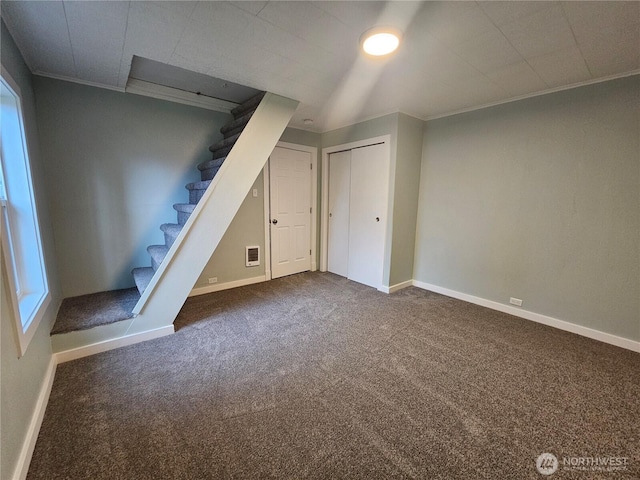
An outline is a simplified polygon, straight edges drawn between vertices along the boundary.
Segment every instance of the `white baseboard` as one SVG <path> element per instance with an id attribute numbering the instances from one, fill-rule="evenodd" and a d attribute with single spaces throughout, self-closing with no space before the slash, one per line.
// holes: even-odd
<path id="1" fill-rule="evenodd" d="M 640 352 L 640 342 L 628 339 L 604 332 L 565 321 L 512 306 L 474 296 L 428 283 L 413 280 L 413 285 L 420 288 L 478 305 L 556 328 L 586 337 L 633 351 Z"/>
<path id="2" fill-rule="evenodd" d="M 48 365 L 44 378 L 28 428 L 26 436 L 23 443 L 15 470 L 12 478 L 15 480 L 26 480 L 29 467 L 32 457 L 51 391 L 57 364 L 53 355 Z"/>
<path id="3" fill-rule="evenodd" d="M 88 345 L 58 352 L 53 354 L 55 362 L 58 364 L 95 354 L 114 349 L 169 335 L 174 333 L 175 329 L 173 323 L 171 325 L 147 331 L 124 336 L 114 339 L 102 341 Z"/>
<path id="4" fill-rule="evenodd" d="M 388 287 L 383 285 L 383 286 L 378 289 L 380 291 L 388 294 L 393 293 L 405 288 L 409 287 L 413 285 L 413 280 L 408 280 Z"/>
<path id="5" fill-rule="evenodd" d="M 259 283 L 266 281 L 266 275 L 262 275 L 254 277 L 230 282 L 217 284 L 213 284 L 208 286 L 195 288 L 190 291 L 189 297 L 201 295 L 238 287 Z"/>

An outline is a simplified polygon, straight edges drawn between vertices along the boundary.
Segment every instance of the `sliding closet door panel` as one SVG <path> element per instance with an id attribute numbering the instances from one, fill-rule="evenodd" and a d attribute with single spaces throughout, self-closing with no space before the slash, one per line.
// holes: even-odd
<path id="1" fill-rule="evenodd" d="M 377 288 L 382 286 L 387 215 L 389 176 L 389 165 L 390 161 L 387 147 L 383 144 L 353 149 L 351 153 L 350 200 L 349 240 L 348 259 L 348 278 L 361 283 Z"/>
<path id="2" fill-rule="evenodd" d="M 351 151 L 333 153 L 329 157 L 329 195 L 328 244 L 328 271 L 346 277 L 348 276 L 349 240 L 349 208 L 350 174 L 350 163 Z"/>

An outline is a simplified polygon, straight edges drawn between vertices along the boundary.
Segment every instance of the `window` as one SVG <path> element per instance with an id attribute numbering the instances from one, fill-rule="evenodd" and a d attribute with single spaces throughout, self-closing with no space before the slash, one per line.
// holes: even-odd
<path id="1" fill-rule="evenodd" d="M 50 301 L 50 297 L 40 235 L 22 114 L 20 91 L 16 84 L 3 67 L 0 79 L 0 197 L 2 216 L 0 227 L 2 242 L 2 249 L 6 266 L 10 297 L 15 318 L 21 355 L 25 352 L 29 343 L 35 332 Z"/>

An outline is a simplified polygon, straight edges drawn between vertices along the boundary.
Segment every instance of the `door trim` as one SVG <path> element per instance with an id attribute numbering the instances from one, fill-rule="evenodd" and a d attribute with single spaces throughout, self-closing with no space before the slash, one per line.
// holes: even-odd
<path id="1" fill-rule="evenodd" d="M 264 230 L 264 240 L 265 250 L 263 256 L 265 264 L 265 281 L 268 281 L 272 279 L 271 268 L 271 253 L 270 230 L 270 162 L 268 158 L 263 170 L 263 204 L 264 212 L 263 216 Z"/>
<path id="2" fill-rule="evenodd" d="M 320 243 L 320 271 L 326 272 L 328 264 L 328 222 L 329 182 L 328 167 L 330 154 L 380 143 L 385 143 L 389 148 L 390 155 L 391 135 L 386 135 L 380 136 L 344 144 L 327 147 L 322 149 L 322 175 L 321 220 Z M 385 234 L 385 260 L 387 257 L 387 249 L 388 247 Z M 389 190 L 389 205 L 393 193 Z M 387 223 L 387 232 L 390 227 L 389 220 Z M 391 170 L 389 173 L 389 182 L 391 182 Z M 388 220 L 392 219 L 387 212 Z"/>
<path id="3" fill-rule="evenodd" d="M 319 216 L 318 211 L 318 148 L 309 146 L 279 141 L 276 146 L 287 149 L 301 151 L 311 154 L 311 173 L 310 177 L 311 185 L 311 197 L 312 215 L 310 229 L 311 243 L 310 247 L 311 251 L 311 271 L 317 271 L 317 228 Z M 272 279 L 271 262 L 270 219 L 270 160 L 268 160 L 263 171 L 264 189 L 263 187 L 264 216 L 265 236 L 264 240 L 265 244 L 265 276 L 267 281 Z"/>

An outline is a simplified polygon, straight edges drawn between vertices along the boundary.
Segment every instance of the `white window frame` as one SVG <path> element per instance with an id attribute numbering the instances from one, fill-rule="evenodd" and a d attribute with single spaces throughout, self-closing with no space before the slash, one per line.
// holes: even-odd
<path id="1" fill-rule="evenodd" d="M 6 127 L 0 137 L 0 159 L 3 178 L 1 205 L 0 233 L 4 267 L 6 274 L 3 279 L 8 285 L 8 294 L 14 320 L 20 355 L 24 355 L 51 301 L 40 231 L 32 178 L 30 161 L 23 117 L 21 90 L 3 66 L 1 72 L 2 91 L 6 90 L 15 102 L 15 116 L 4 120 Z M 13 139 L 20 137 L 18 141 L 3 141 L 4 135 L 12 135 Z"/>

